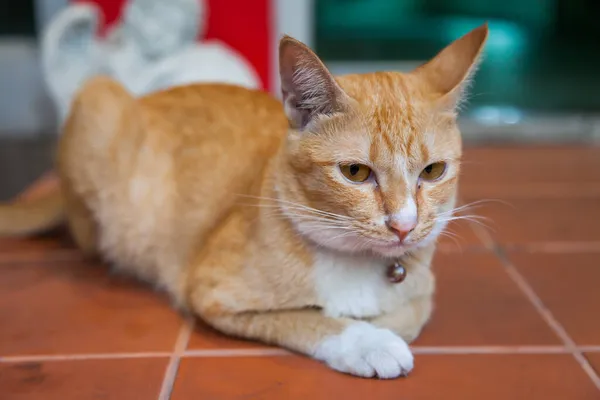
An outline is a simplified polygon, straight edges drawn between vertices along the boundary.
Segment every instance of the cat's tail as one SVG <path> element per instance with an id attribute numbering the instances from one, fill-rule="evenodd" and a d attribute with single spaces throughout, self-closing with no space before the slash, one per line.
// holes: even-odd
<path id="1" fill-rule="evenodd" d="M 59 187 L 52 189 L 47 193 L 41 197 L 33 200 L 17 200 L 11 203 L 0 204 L 0 237 L 17 237 L 30 236 L 46 232 L 58 227 L 65 222 L 65 210 L 63 198 Z"/>
<path id="2" fill-rule="evenodd" d="M 72 103 L 71 110 L 59 139 L 57 162 L 57 171 L 80 171 L 91 158 L 95 164 L 105 165 L 104 169 L 91 179 L 102 186 L 101 178 L 107 169 L 120 167 L 123 163 L 132 162 L 128 152 L 112 151 L 110 146 L 114 143 L 116 135 L 122 130 L 133 134 L 119 136 L 119 148 L 129 149 L 130 142 L 137 140 L 143 135 L 139 118 L 133 118 L 137 112 L 135 99 L 117 82 L 105 76 L 97 76 L 88 80 L 77 93 Z M 45 233 L 63 224 L 67 217 L 64 194 L 59 183 L 37 199 L 21 199 L 8 203 L 0 204 L 0 237 L 32 236 Z M 63 174 L 59 174 L 61 180 L 66 178 Z M 63 185 L 66 189 L 71 185 Z M 88 172 L 93 168 L 86 168 Z M 110 158 L 105 154 L 110 154 Z"/>

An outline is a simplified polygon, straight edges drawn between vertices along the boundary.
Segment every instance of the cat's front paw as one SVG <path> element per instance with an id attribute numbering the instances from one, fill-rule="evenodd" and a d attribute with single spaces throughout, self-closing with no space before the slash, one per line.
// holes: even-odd
<path id="1" fill-rule="evenodd" d="M 363 377 L 377 377 L 383 379 L 394 378 L 408 374 L 413 369 L 413 356 L 406 342 L 401 338 L 388 329 L 378 328 L 366 322 L 358 322 L 351 325 L 340 334 L 326 338 L 317 348 L 314 355 L 318 359 L 324 361 L 332 368 L 339 371 Z"/>

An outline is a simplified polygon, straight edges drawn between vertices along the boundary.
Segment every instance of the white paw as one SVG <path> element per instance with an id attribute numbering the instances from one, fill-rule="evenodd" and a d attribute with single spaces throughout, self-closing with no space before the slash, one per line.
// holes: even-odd
<path id="1" fill-rule="evenodd" d="M 381 379 L 387 379 L 394 378 L 408 374 L 413 369 L 413 356 L 406 342 L 390 330 L 378 328 L 366 322 L 358 322 L 351 325 L 338 335 L 329 337 L 319 344 L 314 354 L 315 358 L 325 362 L 332 368 L 339 371 L 363 377 L 377 377 Z"/>

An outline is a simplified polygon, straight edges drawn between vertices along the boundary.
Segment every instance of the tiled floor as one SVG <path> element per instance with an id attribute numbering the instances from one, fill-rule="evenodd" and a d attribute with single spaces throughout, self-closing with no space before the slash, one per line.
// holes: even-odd
<path id="1" fill-rule="evenodd" d="M 138 284 L 110 274 L 105 266 L 85 263 L 74 248 L 60 235 L 34 240 L 0 240 L 0 399 L 277 399 L 327 399 L 338 398 L 400 399 L 540 399 L 600 400 L 600 148 L 474 148 L 467 151 L 461 195 L 466 202 L 482 200 L 472 211 L 490 219 L 482 220 L 490 229 L 471 223 L 459 223 L 450 229 L 459 236 L 456 242 L 445 237 L 434 263 L 438 278 L 437 306 L 433 319 L 413 347 L 417 366 L 408 378 L 389 381 L 364 380 L 335 373 L 315 361 L 267 346 L 225 338 L 198 322 L 194 325 L 171 310 L 165 298 Z"/>

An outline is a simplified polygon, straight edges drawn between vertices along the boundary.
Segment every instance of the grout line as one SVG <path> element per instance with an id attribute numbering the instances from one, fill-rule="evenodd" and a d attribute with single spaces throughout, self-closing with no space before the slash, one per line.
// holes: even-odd
<path id="1" fill-rule="evenodd" d="M 568 351 L 576 360 L 598 390 L 600 390 L 600 377 L 596 372 L 572 338 L 568 334 L 565 329 L 546 307 L 543 302 L 526 280 L 508 258 L 501 246 L 497 244 L 490 233 L 478 225 L 472 223 L 472 228 L 475 230 L 477 235 L 487 248 L 493 251 L 503 264 L 509 276 L 531 303 L 548 325 L 561 340 Z"/>
<path id="2" fill-rule="evenodd" d="M 477 244 L 460 245 L 460 246 L 456 243 L 439 243 L 436 248 L 436 252 L 443 254 L 453 254 L 476 253 L 484 253 L 490 251 L 485 246 Z"/>
<path id="3" fill-rule="evenodd" d="M 519 245 L 513 244 L 506 247 L 509 249 L 518 252 L 525 252 L 532 253 L 536 252 L 543 253 L 596 253 L 600 252 L 600 241 L 580 241 L 576 242 L 560 241 L 555 241 L 553 242 L 537 242 Z"/>
<path id="4" fill-rule="evenodd" d="M 172 355 L 168 365 L 166 369 L 158 399 L 161 400 L 169 400 L 174 386 L 182 355 L 185 351 L 189 342 L 195 323 L 192 317 L 186 319 L 183 323 L 176 341 Z"/>
<path id="5" fill-rule="evenodd" d="M 470 222 L 471 228 L 482 243 L 485 248 L 491 251 L 494 251 L 496 247 L 496 244 L 492 236 L 487 229 L 478 224 Z"/>
<path id="6" fill-rule="evenodd" d="M 529 300 L 556 335 L 561 339 L 565 346 L 574 357 L 598 389 L 600 390 L 600 378 L 584 355 L 559 321 L 553 315 L 526 280 L 508 258 L 504 251 L 499 246 L 495 246 L 495 253 L 505 266 L 505 269 L 515 283 Z"/>
<path id="7" fill-rule="evenodd" d="M 173 353 L 167 352 L 138 352 L 134 353 L 102 353 L 82 354 L 60 355 L 37 355 L 15 356 L 4 356 L 0 357 L 0 363 L 16 363 L 39 362 L 64 361 L 96 360 L 115 359 L 153 358 L 169 357 Z"/>
<path id="8" fill-rule="evenodd" d="M 485 354 L 571 354 L 570 350 L 563 346 L 443 346 L 439 347 L 435 346 L 415 346 L 410 348 L 414 354 L 451 355 Z"/>
<path id="9" fill-rule="evenodd" d="M 411 350 L 416 354 L 437 354 L 441 355 L 450 354 L 548 354 L 566 353 L 570 354 L 572 350 L 562 346 L 431 346 L 418 346 L 411 346 Z M 132 353 L 96 353 L 61 355 L 40 355 L 8 356 L 0 357 L 0 363 L 54 362 L 69 361 L 104 360 L 134 359 L 143 358 L 173 358 L 174 352 L 134 352 Z M 247 349 L 241 348 L 239 349 L 209 349 L 187 350 L 179 353 L 180 358 L 221 357 L 261 357 L 290 355 L 295 353 L 286 350 L 277 348 L 265 348 Z M 593 352 L 600 352 L 600 345 L 588 345 L 586 346 L 577 346 L 575 350 L 582 353 Z"/>
<path id="10" fill-rule="evenodd" d="M 16 252 L 12 254 L 6 254 L 0 257 L 0 266 L 15 266 L 30 265 L 34 266 L 41 265 L 54 264 L 60 262 L 66 262 L 68 263 L 85 261 L 85 259 L 79 252 L 70 250 L 58 251 L 54 250 L 47 253 L 43 251 L 39 252 L 38 258 L 30 256 L 31 254 L 18 255 L 21 253 Z"/>
<path id="11" fill-rule="evenodd" d="M 594 183 L 581 182 L 571 186 L 567 185 L 558 185 L 552 186 L 548 185 L 542 186 L 525 186 L 506 184 L 508 185 L 497 186 L 492 189 L 478 185 L 476 190 L 472 184 L 465 186 L 468 188 L 467 192 L 469 198 L 502 198 L 510 201 L 519 200 L 582 200 L 595 199 L 600 197 L 600 192 L 599 187 L 590 187 L 597 184 Z M 591 186 L 582 190 L 582 186 L 588 184 Z M 533 185 L 529 183 L 526 185 Z"/>
<path id="12" fill-rule="evenodd" d="M 594 345 L 590 346 L 578 346 L 577 349 L 581 352 L 600 352 L 600 346 Z"/>

